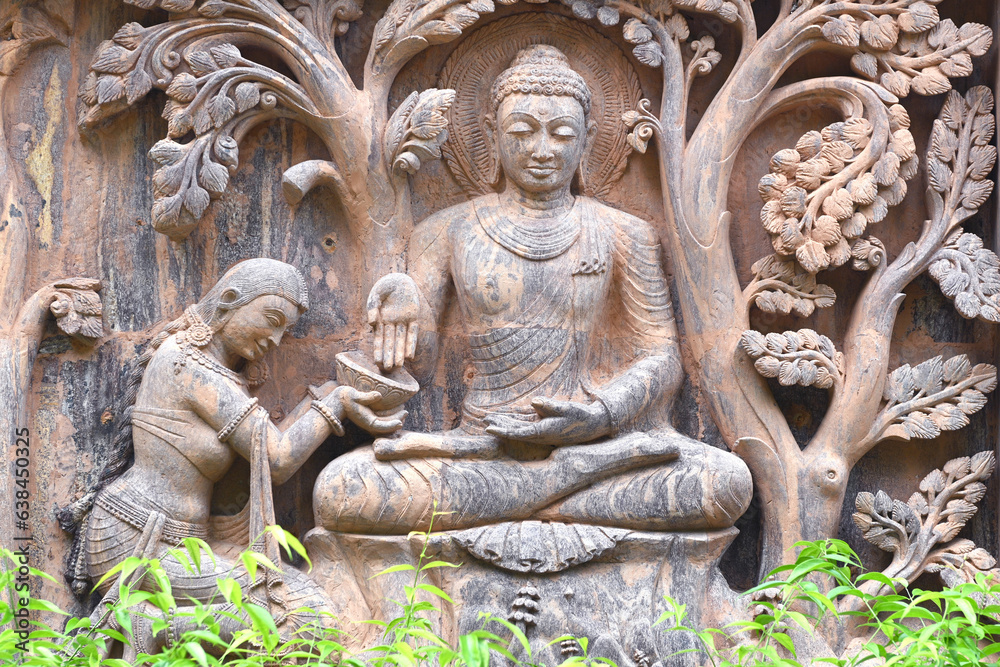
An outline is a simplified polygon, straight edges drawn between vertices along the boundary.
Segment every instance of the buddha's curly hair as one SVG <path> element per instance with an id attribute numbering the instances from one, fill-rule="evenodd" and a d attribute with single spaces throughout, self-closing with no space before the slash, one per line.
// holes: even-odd
<path id="1" fill-rule="evenodd" d="M 85 596 L 90 587 L 83 546 L 85 539 L 85 522 L 99 492 L 126 471 L 134 461 L 132 415 L 145 371 L 154 354 L 171 335 L 186 330 L 195 322 L 186 313 L 160 329 L 133 363 L 119 403 L 121 410 L 111 454 L 96 481 L 81 499 L 57 512 L 57 519 L 62 529 L 74 536 L 73 545 L 67 559 L 66 579 L 77 596 Z M 304 278 L 298 270 L 283 262 L 265 258 L 257 258 L 240 262 L 230 268 L 212 289 L 192 308 L 199 319 L 215 330 L 221 325 L 226 314 L 263 295 L 279 295 L 293 303 L 302 312 L 308 309 L 308 294 Z"/>
<path id="2" fill-rule="evenodd" d="M 492 108 L 494 115 L 505 97 L 516 93 L 574 97 L 581 105 L 587 118 L 590 114 L 592 95 L 588 86 L 582 76 L 570 67 L 568 59 L 563 52 L 553 46 L 541 44 L 527 47 L 518 52 L 508 68 L 499 75 L 491 90 Z"/>

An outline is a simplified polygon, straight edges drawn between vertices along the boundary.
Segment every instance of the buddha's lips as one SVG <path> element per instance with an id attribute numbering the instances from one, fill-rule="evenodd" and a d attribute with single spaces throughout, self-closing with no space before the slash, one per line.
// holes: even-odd
<path id="1" fill-rule="evenodd" d="M 556 171 L 555 167 L 528 167 L 527 171 L 533 175 L 539 177 L 544 177 L 550 175 Z"/>

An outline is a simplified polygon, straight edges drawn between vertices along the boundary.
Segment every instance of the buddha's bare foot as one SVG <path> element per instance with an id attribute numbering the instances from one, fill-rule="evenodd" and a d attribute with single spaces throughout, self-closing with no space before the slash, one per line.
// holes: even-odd
<path id="1" fill-rule="evenodd" d="M 445 458 L 464 458 L 495 459 L 501 456 L 500 440 L 490 435 L 477 436 L 469 435 L 458 429 L 442 433 L 425 433 L 401 431 L 397 437 L 379 438 L 374 441 L 373 446 L 376 458 L 383 461 L 392 460 L 438 457 Z"/>
<path id="2" fill-rule="evenodd" d="M 563 465 L 570 465 L 577 473 L 592 474 L 613 474 L 640 467 L 675 460 L 680 454 L 680 444 L 673 438 L 659 434 L 655 436 L 637 432 L 591 444 L 578 445 L 556 449 L 553 453 L 553 461 Z"/>

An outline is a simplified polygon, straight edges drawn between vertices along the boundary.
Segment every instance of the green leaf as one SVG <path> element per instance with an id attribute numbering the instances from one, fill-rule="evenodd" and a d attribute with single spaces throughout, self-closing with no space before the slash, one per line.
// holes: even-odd
<path id="1" fill-rule="evenodd" d="M 428 563 L 421 566 L 421 570 L 444 567 L 457 568 L 461 567 L 461 564 L 457 564 L 444 561 L 436 560 Z"/>
<path id="2" fill-rule="evenodd" d="M 183 646 L 186 651 L 196 660 L 201 667 L 208 667 L 208 661 L 207 656 L 202 646 L 195 642 L 186 642 Z"/>
<path id="3" fill-rule="evenodd" d="M 409 564 L 399 564 L 385 569 L 368 578 L 371 579 L 380 576 L 397 572 L 412 571 L 417 570 L 416 566 Z"/>
<path id="4" fill-rule="evenodd" d="M 463 635 L 459 637 L 459 643 L 460 655 L 468 667 L 484 667 L 486 663 L 483 658 L 482 646 L 478 638 L 470 635 Z"/>
<path id="5" fill-rule="evenodd" d="M 416 588 L 432 594 L 454 605 L 453 601 L 448 594 L 438 587 L 431 584 L 424 583 L 418 584 Z"/>

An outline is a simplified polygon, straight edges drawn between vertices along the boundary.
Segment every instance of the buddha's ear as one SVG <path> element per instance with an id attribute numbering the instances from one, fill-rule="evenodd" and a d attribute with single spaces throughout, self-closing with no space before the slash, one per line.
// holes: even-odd
<path id="1" fill-rule="evenodd" d="M 596 135 L 598 127 L 596 122 L 592 120 L 587 123 L 585 140 L 583 153 L 577 170 L 578 188 L 580 192 L 588 196 L 591 194 L 588 189 L 585 176 L 588 162 L 590 157 L 594 139 Z"/>
<path id="2" fill-rule="evenodd" d="M 484 118 L 483 125 L 483 130 L 485 137 L 486 143 L 489 148 L 489 172 L 485 175 L 488 180 L 487 185 L 495 189 L 499 183 L 500 179 L 500 168 L 499 149 L 497 133 L 497 123 L 495 114 L 489 114 Z"/>

